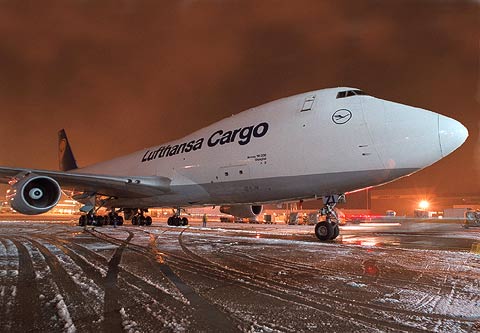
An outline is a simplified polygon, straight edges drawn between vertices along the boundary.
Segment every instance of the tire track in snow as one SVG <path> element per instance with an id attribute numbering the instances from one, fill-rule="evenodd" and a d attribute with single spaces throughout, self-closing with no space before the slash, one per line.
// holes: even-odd
<path id="1" fill-rule="evenodd" d="M 424 329 L 411 326 L 401 323 L 383 320 L 356 314 L 355 308 L 360 307 L 366 309 L 384 312 L 391 312 L 411 316 L 421 316 L 434 319 L 443 319 L 467 322 L 472 322 L 473 320 L 446 315 L 426 313 L 387 307 L 383 305 L 379 305 L 347 299 L 334 295 L 330 295 L 276 282 L 259 276 L 255 276 L 211 261 L 193 252 L 186 247 L 183 241 L 183 230 L 179 235 L 179 241 L 181 246 L 185 253 L 199 262 L 216 267 L 218 270 L 222 270 L 226 273 L 230 274 L 244 280 L 251 281 L 258 287 L 266 286 L 267 290 L 271 288 L 282 291 L 284 290 L 294 292 L 303 296 L 289 295 L 292 300 L 300 304 L 303 302 L 307 305 L 322 311 L 330 307 L 332 313 L 343 313 L 343 318 L 352 318 L 370 324 L 375 324 L 387 327 L 396 330 L 401 329 L 411 331 L 424 331 Z M 344 307 L 354 307 L 353 311 L 344 312 L 335 307 L 331 308 L 332 303 L 336 303 Z M 324 303 L 318 303 L 317 299 L 321 299 L 328 302 Z M 303 297 L 304 294 L 308 294 L 308 298 Z M 203 271 L 207 267 L 203 265 Z M 315 296 L 315 300 L 311 299 Z"/>
<path id="2" fill-rule="evenodd" d="M 225 331 L 235 332 L 239 330 L 237 320 L 220 310 L 206 299 L 195 292 L 193 288 L 188 285 L 175 274 L 168 264 L 166 264 L 163 260 L 159 262 L 156 260 L 162 272 L 180 291 L 189 301 L 195 310 L 193 314 L 196 321 L 200 326 L 200 329 L 204 328 L 210 331 L 220 332 Z M 155 245 L 157 238 L 150 238 L 149 248 L 150 246 L 150 253 L 153 253 L 155 257 L 162 257 Z"/>
<path id="3" fill-rule="evenodd" d="M 67 247 L 70 242 L 60 239 L 56 239 L 52 237 L 48 237 L 42 236 L 41 238 L 45 240 L 54 245 L 73 260 L 82 270 L 86 277 L 94 281 L 97 286 L 103 286 L 103 278 L 99 270 L 98 270 L 93 266 L 87 262 L 84 258 L 82 258 L 76 253 L 74 251 Z"/>
<path id="4" fill-rule="evenodd" d="M 173 271 L 168 264 L 163 261 L 152 260 L 157 257 L 158 253 L 153 253 L 146 248 L 138 245 L 128 244 L 129 249 L 149 258 L 155 265 L 159 270 L 181 293 L 190 303 L 193 308 L 191 313 L 197 325 L 199 330 L 213 332 L 239 332 L 237 319 L 232 317 L 220 310 L 213 304 L 209 302 L 204 298 L 196 293 L 191 287 L 183 282 Z M 95 233 L 90 233 L 94 236 L 109 242 L 122 246 L 127 245 L 126 241 L 120 240 L 95 230 Z M 133 236 L 132 231 L 128 233 Z M 142 229 L 138 231 L 144 232 Z"/>
<path id="5" fill-rule="evenodd" d="M 118 283 L 119 265 L 125 248 L 133 237 L 133 232 L 128 231 L 129 235 L 125 241 L 116 249 L 112 257 L 108 263 L 108 270 L 104 285 L 105 289 L 104 312 L 103 328 L 105 332 L 114 331 L 123 331 L 121 312 L 122 309 L 120 305 L 119 298 L 120 288 L 119 290 Z"/>
<path id="6" fill-rule="evenodd" d="M 424 330 L 409 326 L 389 321 L 387 322 L 380 319 L 373 319 L 367 316 L 354 314 L 355 311 L 350 312 L 338 310 L 340 308 L 350 304 L 350 300 L 344 300 L 337 297 L 319 293 L 312 293 L 321 298 L 326 298 L 331 303 L 320 303 L 315 300 L 307 299 L 303 296 L 288 294 L 288 288 L 292 293 L 304 292 L 311 294 L 312 292 L 299 288 L 291 287 L 278 283 L 274 286 L 264 279 L 257 277 L 253 278 L 250 274 L 238 271 L 212 262 L 190 251 L 183 243 L 182 236 L 183 232 L 188 229 L 183 229 L 177 238 L 181 246 L 185 253 L 195 260 L 189 260 L 182 256 L 163 252 L 161 255 L 173 260 L 172 264 L 176 267 L 178 263 L 185 270 L 201 275 L 205 275 L 223 282 L 227 281 L 231 284 L 257 293 L 261 295 L 267 295 L 291 304 L 295 304 L 314 309 L 335 317 L 339 320 L 343 320 L 349 316 L 363 323 L 366 328 L 372 325 L 380 325 L 395 330 L 407 330 L 413 332 L 423 332 Z M 138 245 L 130 244 L 129 249 L 145 255 L 153 255 L 151 253 L 146 252 L 146 248 Z M 102 233 L 101 234 L 104 240 L 110 241 L 114 244 L 122 243 L 123 241 Z M 365 308 L 369 306 L 362 303 Z M 383 307 L 378 307 L 383 311 Z"/>
<path id="7" fill-rule="evenodd" d="M 0 328 L 10 332 L 12 324 L 12 313 L 15 303 L 15 295 L 17 286 L 18 266 L 18 252 L 11 241 L 8 241 L 10 244 L 7 245 L 7 241 L 0 238 L 1 254 L 0 258 L 1 262 L 0 279 L 0 313 L 2 314 L 0 317 Z M 10 247 L 16 249 L 16 255 L 13 256 L 8 249 Z M 11 270 L 12 266 L 15 266 L 15 270 Z"/>
<path id="8" fill-rule="evenodd" d="M 176 309 L 186 306 L 171 295 L 161 290 L 134 274 L 127 271 L 119 266 L 119 280 L 125 282 L 120 285 L 120 302 L 123 306 L 126 313 L 136 315 L 131 311 L 136 311 L 138 315 L 138 309 L 144 309 L 142 316 L 147 316 L 146 320 L 151 325 L 158 324 L 158 319 L 167 328 L 170 323 L 181 322 L 184 318 L 181 314 L 169 309 L 168 305 Z M 68 251 L 70 246 L 76 250 L 75 254 L 80 260 L 84 261 L 84 265 L 92 267 L 88 262 L 100 264 L 107 267 L 108 263 L 104 257 L 92 250 L 71 242 L 60 240 L 65 245 Z M 104 277 L 100 278 L 101 287 L 104 288 Z M 140 297 L 149 301 L 140 302 L 135 298 Z M 152 266 L 150 260 L 148 266 Z M 146 296 L 140 296 L 141 292 Z M 137 297 L 132 297 L 132 295 L 137 295 Z M 129 290 L 126 289 L 127 285 Z"/>
<path id="9" fill-rule="evenodd" d="M 16 324 L 14 330 L 18 330 L 19 332 L 40 331 L 44 329 L 40 314 L 41 314 L 40 294 L 37 287 L 36 277 L 33 265 L 32 259 L 26 247 L 19 241 L 13 238 L 9 238 L 17 248 L 19 261 L 19 268 L 17 281 L 15 307 L 13 313 L 13 322 Z"/>
<path id="10" fill-rule="evenodd" d="M 244 258 L 247 260 L 269 265 L 273 267 L 279 267 L 298 272 L 307 272 L 315 274 L 323 274 L 335 275 L 339 273 L 339 272 L 333 269 L 325 267 L 316 267 L 308 264 L 295 262 L 283 259 L 278 259 L 260 254 L 256 253 L 255 254 L 245 253 L 239 249 L 232 249 L 231 243 L 226 244 L 221 244 L 225 247 L 215 249 L 217 252 Z M 425 291 L 417 288 L 420 287 L 440 291 L 442 284 L 417 281 L 421 279 L 425 272 L 419 272 L 421 273 L 412 280 L 403 279 L 392 277 L 376 277 L 374 281 L 365 281 L 370 284 L 382 287 L 390 286 L 384 284 L 384 280 L 389 282 L 393 281 L 398 283 L 398 287 L 407 290 L 423 292 Z M 364 280 L 365 276 L 354 273 L 346 272 L 342 271 L 342 274 L 351 277 Z M 447 315 L 438 314 L 435 318 L 450 319 L 454 320 L 458 317 L 450 317 Z M 410 311 L 410 315 L 420 315 L 431 316 L 430 313 Z M 454 292 L 450 290 L 450 302 L 453 298 Z M 386 310 L 398 311 L 396 308 L 392 308 L 386 307 Z M 398 310 L 400 312 L 406 313 L 410 310 Z M 417 309 L 422 306 L 418 304 L 415 308 Z M 476 296 L 470 298 L 474 301 Z M 427 296 L 426 296 L 421 300 L 425 300 Z M 427 263 L 427 269 L 429 264 Z"/>
<path id="11" fill-rule="evenodd" d="M 65 308 L 61 311 L 64 315 L 67 323 L 71 320 L 75 328 L 88 332 L 93 332 L 96 330 L 91 327 L 91 323 L 97 319 L 93 308 L 86 302 L 86 298 L 62 265 L 57 257 L 46 247 L 38 241 L 31 238 L 27 238 L 23 237 L 39 250 L 44 257 L 47 264 L 50 268 L 53 279 L 60 292 L 61 297 L 57 297 L 59 302 L 59 307 L 65 305 Z"/>

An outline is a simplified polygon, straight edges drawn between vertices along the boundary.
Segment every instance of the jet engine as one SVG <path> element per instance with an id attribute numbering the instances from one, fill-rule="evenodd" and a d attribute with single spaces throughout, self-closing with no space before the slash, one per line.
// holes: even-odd
<path id="1" fill-rule="evenodd" d="M 61 189 L 57 181 L 49 177 L 44 176 L 40 176 L 33 174 L 29 174 L 12 185 L 12 190 L 8 197 L 11 207 L 22 214 L 33 215 L 44 213 L 53 208 L 58 202 L 61 196 Z"/>
<path id="2" fill-rule="evenodd" d="M 232 206 L 222 206 L 221 205 L 220 210 L 222 213 L 232 215 L 239 218 L 254 218 L 261 214 L 263 207 L 262 205 L 234 205 Z"/>

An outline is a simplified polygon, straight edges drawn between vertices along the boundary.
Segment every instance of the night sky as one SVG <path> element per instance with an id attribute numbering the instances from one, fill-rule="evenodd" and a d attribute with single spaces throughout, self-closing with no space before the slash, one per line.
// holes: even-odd
<path id="1" fill-rule="evenodd" d="M 441 192 L 476 193 L 480 192 L 480 84 L 479 71 L 480 4 L 475 1 L 246 1 L 118 1 L 41 1 L 1 0 L 0 8 L 0 165 L 57 169 L 57 130 L 66 128 L 79 165 L 83 166 L 175 139 L 230 115 L 275 99 L 315 89 L 340 86 L 358 87 L 378 97 L 428 109 L 454 118 L 466 125 L 470 133 L 468 141 L 459 150 L 435 165 L 407 179 L 396 182 L 388 187 L 430 186 Z"/>

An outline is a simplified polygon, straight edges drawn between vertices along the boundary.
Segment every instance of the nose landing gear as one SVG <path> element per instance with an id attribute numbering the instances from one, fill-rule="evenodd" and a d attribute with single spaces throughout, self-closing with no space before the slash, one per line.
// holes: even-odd
<path id="1" fill-rule="evenodd" d="M 335 210 L 335 207 L 338 202 L 345 202 L 345 195 L 332 195 L 328 196 L 323 197 L 324 206 L 320 212 L 322 216 L 325 216 L 325 221 L 318 222 L 315 227 L 315 234 L 319 240 L 323 241 L 332 240 L 338 237 L 339 233 L 339 220 Z"/>

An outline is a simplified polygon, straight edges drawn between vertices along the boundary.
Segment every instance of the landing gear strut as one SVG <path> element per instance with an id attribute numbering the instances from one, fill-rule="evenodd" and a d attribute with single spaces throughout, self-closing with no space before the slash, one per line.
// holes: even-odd
<path id="1" fill-rule="evenodd" d="M 336 213 L 334 208 L 338 202 L 345 202 L 345 195 L 332 195 L 323 197 L 324 206 L 320 211 L 322 216 L 325 216 L 325 221 L 320 222 L 316 224 L 315 229 L 315 234 L 319 240 L 323 241 L 332 240 L 338 237 L 339 233 L 339 221 Z"/>
<path id="2" fill-rule="evenodd" d="M 149 226 L 152 224 L 152 220 L 151 216 L 144 216 L 144 212 L 145 213 L 149 211 L 146 209 L 140 209 L 133 215 L 132 220 L 132 224 L 134 225 L 138 225 L 142 226 L 144 225 Z"/>
<path id="3" fill-rule="evenodd" d="M 168 225 L 175 226 L 184 226 L 188 225 L 188 219 L 185 217 L 180 217 L 181 208 L 177 208 L 174 215 L 168 218 L 167 223 Z"/>
<path id="4" fill-rule="evenodd" d="M 121 210 L 116 210 L 115 207 L 109 207 L 110 211 L 105 216 L 97 215 L 98 210 L 106 205 L 110 201 L 114 200 L 114 197 L 107 197 L 98 195 L 95 193 L 85 193 L 73 198 L 85 204 L 80 209 L 80 211 L 86 213 L 79 217 L 79 226 L 94 225 L 92 226 L 112 225 L 119 226 L 123 225 L 124 218 L 118 214 Z"/>
<path id="5" fill-rule="evenodd" d="M 96 214 L 99 209 L 104 206 L 106 202 L 113 198 L 99 199 L 95 193 L 91 193 L 89 194 L 84 194 L 79 197 L 73 199 L 82 199 L 86 202 L 83 207 L 80 208 L 80 211 L 86 213 L 79 217 L 79 226 L 83 226 L 86 227 L 87 225 L 100 226 L 104 225 L 106 217 L 101 216 Z"/>

